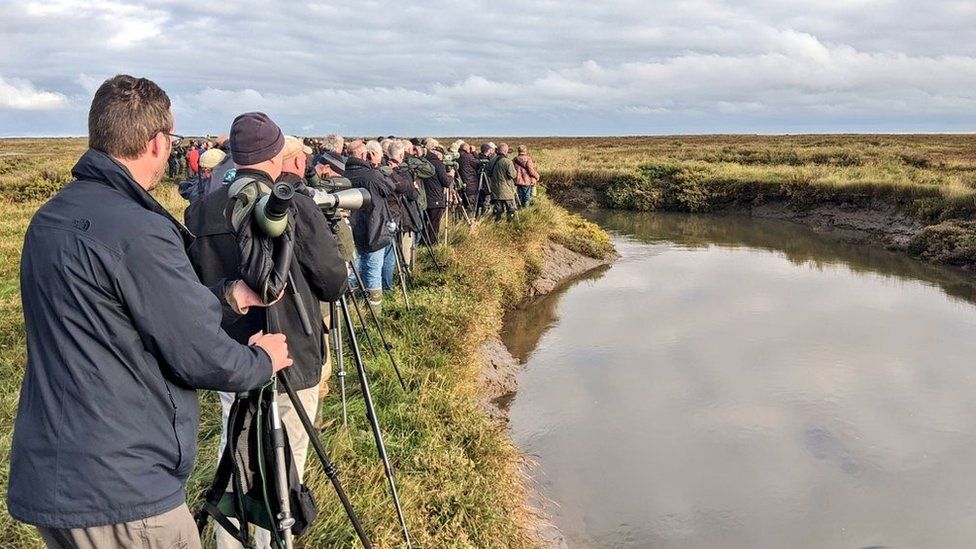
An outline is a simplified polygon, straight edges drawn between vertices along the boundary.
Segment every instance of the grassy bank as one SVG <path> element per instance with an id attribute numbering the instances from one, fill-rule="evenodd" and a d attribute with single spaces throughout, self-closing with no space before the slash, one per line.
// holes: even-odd
<path id="1" fill-rule="evenodd" d="M 799 214 L 823 206 L 834 206 L 851 210 L 894 210 L 926 226 L 906 245 L 909 252 L 923 259 L 972 266 L 976 260 L 976 209 L 976 135 L 901 136 L 849 135 L 843 136 L 721 136 L 577 139 L 562 138 L 521 140 L 537 151 L 536 156 L 550 189 L 563 200 L 590 199 L 587 190 L 608 207 L 644 211 L 654 210 L 708 212 L 778 203 Z"/>
<path id="2" fill-rule="evenodd" d="M 503 430 L 491 423 L 478 405 L 479 344 L 498 332 L 504 308 L 521 298 L 527 284 L 540 270 L 540 249 L 551 239 L 584 253 L 600 256 L 611 248 L 604 232 L 557 207 L 543 197 L 516 225 L 477 224 L 471 232 L 459 225 L 447 229 L 449 244 L 436 250 L 446 268 L 442 274 L 425 265 L 411 294 L 412 311 L 406 312 L 398 296 L 391 297 L 386 330 L 411 391 L 403 394 L 387 360 L 366 355 L 371 387 L 411 533 L 417 547 L 533 547 L 529 527 L 532 518 L 524 512 L 524 487 L 517 467 L 520 457 Z M 80 140 L 44 142 L 0 140 L 0 152 L 26 153 L 18 156 L 0 156 L 0 232 L 0 289 L 0 453 L 3 457 L 0 479 L 6 493 L 10 441 L 25 357 L 24 329 L 18 290 L 18 267 L 23 234 L 32 214 L 68 177 L 68 171 L 85 144 Z M 355 373 L 348 375 L 350 427 L 343 430 L 335 375 L 321 415 L 323 439 L 356 510 L 377 547 L 401 547 L 399 531 L 383 473 L 368 425 Z M 309 547 L 356 546 L 354 534 L 317 460 L 309 456 L 309 480 L 323 514 L 299 545 Z M 219 407 L 213 394 L 205 394 L 198 460 L 187 491 L 195 498 L 212 477 L 219 431 Z M 6 513 L 5 502 L 0 503 L 0 547 L 40 547 L 32 528 L 14 522 Z M 180 212 L 184 204 L 171 184 L 162 186 L 155 195 L 173 212 Z"/>

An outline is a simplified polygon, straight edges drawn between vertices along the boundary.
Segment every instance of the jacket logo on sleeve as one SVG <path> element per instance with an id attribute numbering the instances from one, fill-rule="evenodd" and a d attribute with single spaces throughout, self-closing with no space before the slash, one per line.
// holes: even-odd
<path id="1" fill-rule="evenodd" d="M 88 231 L 91 225 L 90 220 L 81 218 L 83 219 L 76 219 L 72 221 L 72 225 L 77 229 L 84 231 Z"/>

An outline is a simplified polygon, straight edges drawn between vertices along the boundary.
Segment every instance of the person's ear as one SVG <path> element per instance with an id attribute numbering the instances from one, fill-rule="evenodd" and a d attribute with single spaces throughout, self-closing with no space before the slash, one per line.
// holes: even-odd
<path id="1" fill-rule="evenodd" d="M 162 132 L 156 132 L 147 144 L 147 151 L 152 157 L 157 158 L 166 152 L 163 147 L 164 143 L 160 138 L 167 139 L 169 138 Z"/>

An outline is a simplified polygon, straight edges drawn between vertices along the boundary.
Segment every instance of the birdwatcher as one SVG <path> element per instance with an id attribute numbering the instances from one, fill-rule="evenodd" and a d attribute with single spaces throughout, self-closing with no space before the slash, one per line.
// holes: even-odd
<path id="1" fill-rule="evenodd" d="M 190 143 L 191 145 L 186 155 L 189 175 L 188 176 L 189 178 L 193 178 L 197 176 L 199 169 L 199 158 L 201 150 L 195 141 Z"/>
<path id="2" fill-rule="evenodd" d="M 179 183 L 178 188 L 180 195 L 191 203 L 206 195 L 210 186 L 212 175 L 214 168 L 224 160 L 226 155 L 221 149 L 210 149 L 200 155 L 199 164 L 199 171 L 196 177 L 188 179 Z"/>
<path id="3" fill-rule="evenodd" d="M 480 146 L 480 154 L 478 155 L 479 165 L 479 193 L 476 211 L 479 216 L 481 212 L 486 212 L 489 208 L 491 203 L 490 180 L 490 172 L 488 168 L 489 164 L 496 154 L 496 149 L 493 143 L 485 143 Z"/>
<path id="4" fill-rule="evenodd" d="M 323 152 L 330 153 L 344 162 L 343 153 L 345 142 L 344 138 L 338 134 L 329 134 L 323 139 L 322 146 Z"/>
<path id="5" fill-rule="evenodd" d="M 466 197 L 465 201 L 472 213 L 476 207 L 478 194 L 478 184 L 479 178 L 478 171 L 480 164 L 478 158 L 474 155 L 470 144 L 464 142 L 459 146 L 458 170 L 463 184 Z"/>
<path id="6" fill-rule="evenodd" d="M 357 255 L 357 269 L 362 280 L 352 280 L 353 284 L 361 289 L 368 303 L 378 315 L 382 308 L 382 268 L 387 246 L 391 244 L 393 236 L 388 225 L 391 219 L 387 198 L 395 192 L 393 185 L 380 171 L 374 168 L 367 145 L 359 140 L 349 143 L 345 175 L 352 183 L 354 188 L 362 188 L 368 190 L 372 198 L 370 206 L 353 212 L 351 216 L 352 229 Z M 372 156 L 373 161 L 380 161 Z"/>
<path id="7" fill-rule="evenodd" d="M 48 548 L 167 547 L 200 548 L 198 531 L 186 504 L 185 486 L 194 464 L 200 411 L 196 389 L 247 391 L 264 384 L 277 371 L 291 364 L 283 334 L 261 334 L 236 342 L 220 326 L 238 320 L 261 303 L 259 296 L 234 276 L 212 281 L 209 288 L 198 281 L 186 252 L 193 235 L 148 193 L 160 183 L 170 151 L 177 141 L 169 96 L 151 80 L 120 74 L 103 82 L 94 95 L 88 117 L 88 148 L 71 171 L 75 179 L 36 212 L 26 232 L 20 268 L 20 285 L 27 345 L 27 357 L 12 443 L 6 508 L 15 519 L 35 525 Z"/>
<path id="8" fill-rule="evenodd" d="M 445 191 L 453 186 L 453 177 L 448 172 L 437 152 L 432 149 L 440 145 L 434 138 L 427 138 L 425 148 L 427 152 L 424 158 L 433 165 L 435 172 L 433 176 L 423 179 L 423 185 L 426 196 L 426 208 L 427 217 L 425 230 L 423 234 L 424 241 L 432 245 L 436 244 L 439 234 L 442 218 L 447 206 L 447 199 Z"/>
<path id="9" fill-rule="evenodd" d="M 310 197 L 296 193 L 291 202 L 295 247 L 291 269 L 292 279 L 277 311 L 281 332 L 287 336 L 294 365 L 289 371 L 289 377 L 308 416 L 316 418 L 319 400 L 319 385 L 327 355 L 324 325 L 318 320 L 311 327 L 311 333 L 306 332 L 302 318 L 321 319 L 320 302 L 332 302 L 346 290 L 346 268 L 325 218 Z M 262 113 L 245 113 L 234 119 L 229 138 L 237 166 L 235 182 L 248 178 L 258 181 L 271 188 L 276 180 L 296 185 L 305 170 L 303 158 L 306 149 L 298 139 L 285 137 L 275 122 Z M 191 261 L 201 281 L 205 283 L 237 276 L 241 269 L 236 236 L 225 211 L 230 200 L 230 184 L 192 204 L 185 212 L 186 225 L 198 237 L 189 251 Z M 282 423 L 289 439 L 293 461 L 300 478 L 303 473 L 309 439 L 287 394 L 280 392 L 277 398 Z M 236 341 L 246 341 L 266 328 L 265 310 L 253 310 L 226 330 Z M 228 416 L 235 396 L 232 392 L 221 392 L 222 424 L 221 449 L 226 441 Z M 237 540 L 218 525 L 216 535 L 219 549 L 242 547 Z M 271 537 L 268 531 L 258 528 L 255 537 L 259 548 L 269 547 Z"/>
<path id="10" fill-rule="evenodd" d="M 411 254 L 412 238 L 403 238 L 403 221 L 407 214 L 403 209 L 404 200 L 415 201 L 419 193 L 414 184 L 414 179 L 407 166 L 403 164 L 405 156 L 405 150 L 403 144 L 396 140 L 388 140 L 387 146 L 380 170 L 391 182 L 395 192 L 386 198 L 391 216 L 391 231 L 395 240 L 387 250 L 384 260 L 382 272 L 382 282 L 384 291 L 389 290 L 393 287 L 394 266 L 396 262 L 396 253 L 401 253 L 405 257 Z"/>
<path id="11" fill-rule="evenodd" d="M 500 221 L 502 212 L 506 213 L 507 221 L 514 221 L 516 209 L 515 181 L 517 174 L 513 162 L 508 158 L 509 148 L 507 144 L 502 143 L 498 146 L 497 153 L 491 160 L 488 166 L 490 177 L 489 177 L 494 217 L 495 221 Z"/>
<path id="12" fill-rule="evenodd" d="M 528 154 L 527 147 L 521 144 L 518 148 L 518 154 L 513 161 L 516 171 L 516 180 L 515 182 L 520 206 L 524 208 L 530 205 L 537 184 L 540 178 L 533 159 Z"/>
<path id="13" fill-rule="evenodd" d="M 215 142 L 215 148 L 221 150 L 225 155 L 223 159 L 212 171 L 211 178 L 207 188 L 207 194 L 219 188 L 224 184 L 233 180 L 235 169 L 233 158 L 228 135 L 223 134 L 216 137 Z"/>
<path id="14" fill-rule="evenodd" d="M 309 186 L 329 192 L 334 192 L 352 187 L 352 182 L 344 176 L 345 170 L 345 163 L 331 152 L 327 151 L 317 156 L 313 161 L 313 165 L 316 176 L 315 180 L 308 182 Z M 339 247 L 340 253 L 346 262 L 354 261 L 356 255 L 351 226 L 349 220 L 349 211 L 342 209 L 337 210 L 339 218 L 335 220 L 334 234 Z"/>

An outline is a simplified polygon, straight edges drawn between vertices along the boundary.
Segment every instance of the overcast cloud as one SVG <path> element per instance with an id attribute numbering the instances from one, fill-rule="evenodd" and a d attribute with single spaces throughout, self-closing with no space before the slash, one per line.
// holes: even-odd
<path id="1" fill-rule="evenodd" d="M 384 1 L 312 3 L 255 1 L 113 0 L 4 1 L 0 5 L 0 135 L 84 135 L 91 93 L 106 78 L 120 72 L 152 78 L 171 95 L 180 133 L 225 133 L 234 115 L 249 110 L 265 110 L 290 133 L 309 134 L 558 135 L 708 133 L 888 132 L 976 131 L 976 1 L 813 0 L 557 1 L 475 3 L 455 1 Z"/>

